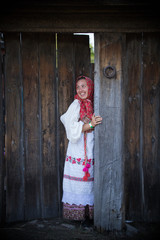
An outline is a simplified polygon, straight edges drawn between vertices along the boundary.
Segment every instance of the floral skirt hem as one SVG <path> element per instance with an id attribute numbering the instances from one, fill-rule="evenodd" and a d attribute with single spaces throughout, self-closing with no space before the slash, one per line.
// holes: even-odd
<path id="1" fill-rule="evenodd" d="M 86 206 L 82 205 L 78 205 L 74 204 L 71 205 L 67 203 L 63 203 L 63 217 L 64 219 L 73 220 L 81 221 L 85 220 L 86 216 Z M 88 204 L 88 209 L 87 214 L 89 218 L 89 219 L 93 219 L 93 213 L 94 207 L 89 205 Z"/>

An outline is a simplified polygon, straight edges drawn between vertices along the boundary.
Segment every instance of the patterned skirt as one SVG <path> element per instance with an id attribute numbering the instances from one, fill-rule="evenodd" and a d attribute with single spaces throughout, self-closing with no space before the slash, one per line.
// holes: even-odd
<path id="1" fill-rule="evenodd" d="M 71 205 L 67 203 L 63 203 L 63 217 L 64 219 L 73 220 L 82 221 L 86 219 L 87 216 L 91 221 L 93 218 L 93 213 L 94 207 L 92 206 L 87 205 L 87 206 L 73 204 Z"/>

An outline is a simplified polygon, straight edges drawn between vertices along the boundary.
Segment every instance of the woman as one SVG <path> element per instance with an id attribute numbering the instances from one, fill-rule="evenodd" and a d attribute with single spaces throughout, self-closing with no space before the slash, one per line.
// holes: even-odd
<path id="1" fill-rule="evenodd" d="M 63 181 L 63 196 L 62 200 L 63 204 L 63 216 L 65 219 L 78 220 L 83 221 L 88 218 L 93 220 L 93 210 L 94 200 L 93 183 L 94 179 L 93 174 L 94 159 L 93 156 L 94 136 L 93 131 L 95 127 L 101 123 L 102 119 L 100 116 L 96 116 L 93 112 L 93 103 L 94 85 L 93 81 L 89 78 L 84 76 L 77 77 L 76 85 L 76 89 L 77 95 L 65 114 L 62 115 L 60 119 L 64 125 L 69 142 L 65 161 Z"/>

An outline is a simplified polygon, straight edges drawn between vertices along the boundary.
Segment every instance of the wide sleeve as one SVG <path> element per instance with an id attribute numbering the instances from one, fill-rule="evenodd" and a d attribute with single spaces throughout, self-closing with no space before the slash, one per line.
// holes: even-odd
<path id="1" fill-rule="evenodd" d="M 82 132 L 82 128 L 84 123 L 81 121 L 79 121 L 79 117 L 80 107 L 79 101 L 77 99 L 72 102 L 72 103 L 69 107 L 67 111 L 60 117 L 60 119 L 64 126 L 66 131 L 67 138 L 70 142 L 75 143 L 79 140 Z"/>

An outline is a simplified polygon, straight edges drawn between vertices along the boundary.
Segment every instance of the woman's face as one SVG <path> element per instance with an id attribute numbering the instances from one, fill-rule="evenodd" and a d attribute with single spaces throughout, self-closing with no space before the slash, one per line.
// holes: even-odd
<path id="1" fill-rule="evenodd" d="M 76 90 L 79 97 L 84 100 L 85 99 L 88 97 L 88 88 L 87 83 L 85 79 L 82 79 L 78 81 L 76 85 Z"/>

